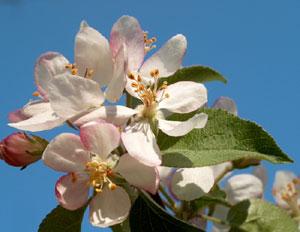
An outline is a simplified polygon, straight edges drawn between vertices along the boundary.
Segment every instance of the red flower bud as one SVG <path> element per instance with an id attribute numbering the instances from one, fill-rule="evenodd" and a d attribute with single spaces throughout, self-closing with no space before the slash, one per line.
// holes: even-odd
<path id="1" fill-rule="evenodd" d="M 40 159 L 42 154 L 48 143 L 47 141 L 37 136 L 33 136 L 33 138 L 31 138 L 25 133 L 18 132 L 20 133 L 15 133 L 10 135 L 1 141 L 0 146 L 0 158 L 4 160 L 8 164 L 14 166 L 25 166 L 35 162 Z"/>

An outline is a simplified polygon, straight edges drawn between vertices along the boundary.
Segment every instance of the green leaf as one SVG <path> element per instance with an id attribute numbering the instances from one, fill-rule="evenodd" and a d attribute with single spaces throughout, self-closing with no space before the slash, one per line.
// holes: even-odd
<path id="1" fill-rule="evenodd" d="M 59 205 L 48 214 L 44 219 L 40 225 L 39 228 L 38 232 L 80 232 L 81 230 L 81 224 L 85 210 L 88 204 L 85 205 L 85 206 L 74 211 L 68 210 L 64 208 Z"/>
<path id="2" fill-rule="evenodd" d="M 208 166 L 239 159 L 251 157 L 266 160 L 275 163 L 284 163 L 293 162 L 277 145 L 274 140 L 264 129 L 253 122 L 239 118 L 228 112 L 218 109 L 203 108 L 188 114 L 174 114 L 167 118 L 170 120 L 185 121 L 196 113 L 205 112 L 208 116 L 208 121 L 206 127 L 202 129 L 194 129 L 185 136 L 177 137 L 170 137 L 160 131 L 157 138 L 158 144 L 162 152 L 163 166 L 178 167 L 195 167 Z"/>
<path id="3" fill-rule="evenodd" d="M 214 191 L 211 193 L 207 195 L 205 195 L 195 200 L 191 201 L 191 205 L 192 209 L 196 212 L 200 209 L 204 207 L 212 205 L 219 204 L 229 207 L 231 207 L 231 204 L 225 200 L 226 196 L 226 193 L 218 188 L 217 186 Z"/>
<path id="4" fill-rule="evenodd" d="M 194 226 L 176 218 L 168 213 L 165 209 L 161 208 L 154 200 L 149 197 L 145 195 L 147 193 L 142 193 L 135 202 L 131 210 L 130 215 L 130 226 L 132 232 L 139 232 L 143 231 L 144 232 L 204 232 Z"/>
<path id="5" fill-rule="evenodd" d="M 199 65 L 196 65 L 192 66 L 184 67 L 180 69 L 179 69 L 172 75 L 168 77 L 160 79 L 159 86 L 165 81 L 167 81 L 169 85 L 179 81 L 192 81 L 200 83 L 212 81 L 220 81 L 224 83 L 227 83 L 227 79 L 225 78 L 219 73 L 211 68 Z"/>
<path id="6" fill-rule="evenodd" d="M 241 202 L 232 207 L 229 211 L 227 217 L 228 222 L 237 226 L 246 231 L 257 232 L 280 232 L 284 231 L 289 232 L 299 232 L 298 227 L 296 223 L 285 211 L 274 205 L 270 203 L 263 200 L 257 199 L 249 199 Z M 232 229 L 229 231 L 233 232 L 236 231 Z"/>

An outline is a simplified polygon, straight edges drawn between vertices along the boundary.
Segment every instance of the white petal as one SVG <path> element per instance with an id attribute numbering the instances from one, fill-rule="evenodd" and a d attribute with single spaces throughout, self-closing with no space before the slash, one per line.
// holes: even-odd
<path id="1" fill-rule="evenodd" d="M 144 166 L 146 165 L 142 164 L 128 154 L 123 154 L 125 155 L 122 155 L 119 161 L 118 165 L 114 171 L 119 172 L 123 178 L 125 178 L 130 184 L 136 186 L 134 187 L 140 188 L 154 194 L 157 192 L 159 183 L 159 175 L 157 169 L 154 167 Z"/>
<path id="2" fill-rule="evenodd" d="M 103 106 L 89 113 L 84 115 L 84 116 L 79 118 L 75 121 L 72 123 L 78 126 L 80 126 L 84 124 L 93 120 L 101 121 L 102 120 L 113 124 L 118 127 L 124 125 L 128 121 L 130 117 L 137 113 L 136 111 L 130 108 L 128 108 L 124 106 L 118 105 L 114 105 L 116 106 Z"/>
<path id="3" fill-rule="evenodd" d="M 200 83 L 196 83 L 191 81 L 181 81 L 176 83 L 169 86 L 164 92 L 169 94 L 169 98 L 166 98 L 159 103 L 158 110 L 164 108 L 172 112 L 179 113 L 188 113 L 193 111 L 199 108 L 207 102 L 207 91 L 204 85 Z M 160 91 L 157 95 L 160 100 L 163 92 L 164 91 Z"/>
<path id="4" fill-rule="evenodd" d="M 102 36 L 99 32 L 92 28 L 84 21 L 81 24 L 80 29 L 75 39 L 75 60 L 80 76 L 84 76 L 87 67 L 89 71 L 94 69 L 91 79 L 95 81 L 102 87 L 108 84 L 112 77 L 113 65 L 112 58 L 112 54 L 109 43 L 106 38 Z"/>
<path id="5" fill-rule="evenodd" d="M 253 176 L 254 175 L 259 178 L 262 182 L 263 184 L 264 190 L 266 189 L 267 181 L 267 174 L 265 166 L 262 163 L 260 164 L 254 168 L 253 172 Z"/>
<path id="6" fill-rule="evenodd" d="M 275 175 L 275 178 L 273 186 L 273 190 L 274 198 L 276 202 L 280 207 L 288 209 L 290 207 L 285 200 L 282 199 L 282 194 L 285 194 L 288 190 L 288 184 L 292 184 L 293 187 L 293 180 L 298 178 L 296 176 L 293 172 L 287 171 L 277 171 Z"/>
<path id="7" fill-rule="evenodd" d="M 189 201 L 196 199 L 204 195 L 209 192 L 212 187 L 214 183 L 214 178 L 213 173 L 211 168 L 205 167 L 201 167 L 199 168 L 183 168 L 177 169 L 172 179 L 172 191 L 180 200 L 184 200 Z"/>
<path id="8" fill-rule="evenodd" d="M 230 203 L 234 204 L 247 199 L 252 198 L 261 198 L 263 195 L 263 185 L 261 181 L 256 176 L 249 174 L 240 174 L 232 177 L 226 182 L 225 187 L 224 189 L 227 195 L 227 198 Z"/>
<path id="9" fill-rule="evenodd" d="M 196 128 L 200 129 L 205 127 L 208 117 L 208 115 L 204 113 L 200 113 L 202 114 L 197 114 L 195 115 L 191 118 L 186 121 L 172 121 L 160 119 L 158 119 L 158 127 L 165 133 L 170 136 L 182 136 L 188 133 L 195 128 Z"/>
<path id="10" fill-rule="evenodd" d="M 156 142 L 156 138 L 151 130 L 149 122 L 144 121 L 143 122 L 135 123 L 126 127 L 121 135 L 122 141 L 128 152 L 132 156 L 140 162 L 146 165 L 151 166 L 157 166 L 161 164 L 161 153 L 158 146 Z"/>
<path id="11" fill-rule="evenodd" d="M 34 82 L 39 92 L 44 99 L 48 99 L 47 92 L 47 88 L 53 77 L 66 71 L 65 64 L 66 66 L 69 62 L 64 56 L 56 52 L 48 52 L 43 54 L 37 59 L 37 60 L 34 67 Z"/>
<path id="12" fill-rule="evenodd" d="M 110 41 L 110 45 L 115 55 L 124 43 L 126 45 L 128 53 L 128 69 L 131 71 L 138 70 L 142 63 L 145 55 L 144 38 L 143 32 L 137 20 L 133 17 L 124 15 L 114 25 L 111 32 Z"/>
<path id="13" fill-rule="evenodd" d="M 160 178 L 160 184 L 164 187 L 165 187 L 169 186 L 171 179 L 172 173 L 174 169 L 170 167 L 161 166 L 157 166 L 156 169 L 158 170 Z"/>
<path id="14" fill-rule="evenodd" d="M 82 143 L 79 136 L 69 133 L 63 133 L 54 138 L 48 145 L 44 152 L 42 157 L 44 164 L 53 169 L 58 171 L 67 172 L 73 172 L 82 170 L 90 159 L 89 153 L 85 147 Z"/>
<path id="15" fill-rule="evenodd" d="M 70 118 L 92 108 L 99 107 L 103 103 L 105 99 L 103 94 L 98 84 L 94 81 L 77 76 L 75 76 L 69 73 L 65 73 L 55 77 L 53 81 L 51 86 L 49 86 L 49 91 L 48 96 L 52 107 L 55 112 L 60 116 L 66 118 Z"/>
<path id="16" fill-rule="evenodd" d="M 87 202 L 89 194 L 88 177 L 81 177 L 74 182 L 72 182 L 72 177 L 71 173 L 69 174 L 61 177 L 57 182 L 55 188 L 56 198 L 59 203 L 65 208 L 71 210 L 75 210 L 81 207 Z"/>
<path id="17" fill-rule="evenodd" d="M 140 70 L 141 74 L 144 76 L 150 76 L 150 71 L 157 69 L 159 70 L 159 75 L 162 77 L 167 77 L 171 75 L 176 72 L 178 68 L 180 68 L 183 59 L 187 48 L 187 43 L 186 39 L 183 35 L 179 34 L 175 36 L 174 36 L 164 44 L 162 48 L 145 61 Z"/>
<path id="18" fill-rule="evenodd" d="M 238 114 L 237 107 L 235 103 L 231 98 L 223 97 L 219 97 L 214 103 L 212 107 L 213 108 L 217 108 L 225 110 L 235 115 L 236 117 Z"/>
<path id="19" fill-rule="evenodd" d="M 113 75 L 111 81 L 110 81 L 108 86 L 105 91 L 105 95 L 106 99 L 110 102 L 115 103 L 120 99 L 123 93 L 126 83 L 127 79 L 126 75 L 127 69 L 127 52 L 126 47 L 125 45 L 121 47 L 119 52 L 115 58 L 115 60 L 113 68 Z"/>
<path id="20" fill-rule="evenodd" d="M 90 204 L 90 211 L 89 213 L 90 223 L 95 226 L 102 227 L 106 227 L 114 225 L 123 222 L 128 216 L 131 205 L 129 197 L 126 191 L 122 188 L 117 186 L 117 188 L 112 191 L 105 187 L 102 194 L 98 194 L 94 196 Z"/>
<path id="21" fill-rule="evenodd" d="M 43 113 L 35 115 L 27 120 L 21 121 L 17 123 L 9 123 L 8 125 L 17 129 L 22 130 L 34 132 L 38 131 L 49 130 L 61 125 L 67 120 L 60 117 L 53 111 L 48 111 Z"/>
<path id="22" fill-rule="evenodd" d="M 212 216 L 223 221 L 226 221 L 227 215 L 230 208 L 222 205 L 216 205 L 215 208 L 214 212 Z M 217 232 L 225 232 L 229 231 L 230 228 L 228 226 L 216 223 L 214 223 L 214 227 L 212 231 Z"/>
<path id="23" fill-rule="evenodd" d="M 232 163 L 228 161 L 228 162 L 223 163 L 211 166 L 208 166 L 213 169 L 214 179 L 215 179 L 222 173 L 224 173 L 222 172 L 226 170 L 224 169 L 230 168 L 232 167 Z M 230 172 L 226 174 L 221 180 L 221 181 L 225 179 L 230 176 L 232 172 Z"/>
<path id="24" fill-rule="evenodd" d="M 116 148 L 119 146 L 120 140 L 120 133 L 118 129 L 113 125 L 108 123 L 100 122 L 90 122 L 80 127 L 80 136 L 81 140 L 88 150 L 101 158 L 101 160 L 105 161 L 107 156 Z"/>
<path id="25" fill-rule="evenodd" d="M 31 101 L 26 105 L 24 106 L 22 110 L 22 114 L 26 116 L 27 117 L 31 117 L 41 113 L 53 111 L 49 102 L 45 100 L 33 100 L 35 101 Z"/>

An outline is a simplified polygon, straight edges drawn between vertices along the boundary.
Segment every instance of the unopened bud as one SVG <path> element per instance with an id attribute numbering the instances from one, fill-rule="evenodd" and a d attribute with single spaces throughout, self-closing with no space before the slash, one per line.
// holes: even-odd
<path id="1" fill-rule="evenodd" d="M 32 135 L 32 139 L 25 133 L 18 132 L 20 133 L 15 133 L 10 135 L 1 141 L 0 146 L 0 157 L 8 164 L 14 166 L 26 166 L 37 161 L 41 158 L 42 154 L 48 143 L 47 141 L 37 136 Z"/>

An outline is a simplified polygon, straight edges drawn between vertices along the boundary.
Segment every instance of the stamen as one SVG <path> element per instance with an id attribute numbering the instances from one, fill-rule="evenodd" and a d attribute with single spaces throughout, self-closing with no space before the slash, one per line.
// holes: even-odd
<path id="1" fill-rule="evenodd" d="M 37 91 L 32 94 L 34 97 L 38 97 L 39 96 L 39 92 Z"/>
<path id="2" fill-rule="evenodd" d="M 96 188 L 95 191 L 99 194 L 103 193 L 103 190 L 101 189 Z"/>
<path id="3" fill-rule="evenodd" d="M 300 180 L 296 178 L 295 179 L 294 177 L 293 182 L 295 185 L 299 184 Z"/>
<path id="4" fill-rule="evenodd" d="M 129 79 L 134 80 L 135 80 L 135 76 L 131 73 L 129 73 L 128 76 Z"/>
<path id="5" fill-rule="evenodd" d="M 114 175 L 113 171 L 109 169 L 107 172 L 107 175 L 111 177 L 114 177 Z"/>
<path id="6" fill-rule="evenodd" d="M 138 88 L 140 86 L 138 84 L 133 82 L 132 84 L 131 82 L 131 86 L 134 88 Z"/>
<path id="7" fill-rule="evenodd" d="M 140 82 L 142 81 L 141 77 L 142 76 L 138 75 L 137 81 Z"/>
<path id="8" fill-rule="evenodd" d="M 74 183 L 78 180 L 77 179 L 76 173 L 72 172 L 71 175 L 72 173 L 72 183 Z"/>
<path id="9" fill-rule="evenodd" d="M 68 69 L 72 69 L 72 65 L 65 65 L 65 68 Z"/>
<path id="10" fill-rule="evenodd" d="M 169 98 L 170 96 L 167 92 L 165 95 L 166 98 Z"/>
<path id="11" fill-rule="evenodd" d="M 77 64 L 75 62 L 72 66 L 72 69 L 76 69 L 75 68 Z"/>
<path id="12" fill-rule="evenodd" d="M 95 70 L 91 70 L 88 72 L 88 76 L 91 77 L 94 71 Z"/>

